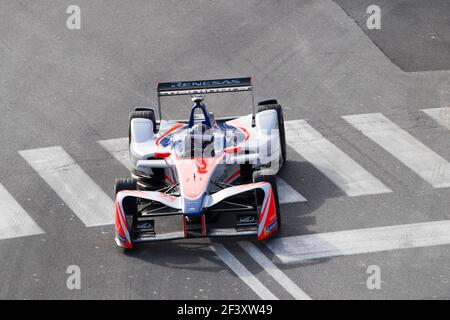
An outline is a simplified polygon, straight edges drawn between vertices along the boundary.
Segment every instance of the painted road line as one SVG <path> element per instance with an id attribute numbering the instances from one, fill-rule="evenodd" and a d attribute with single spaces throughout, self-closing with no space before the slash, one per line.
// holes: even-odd
<path id="1" fill-rule="evenodd" d="M 131 169 L 131 164 L 129 156 L 129 149 L 128 138 L 119 138 L 117 139 L 111 139 L 98 141 L 98 143 L 110 153 L 113 157 L 124 165 L 127 169 Z"/>
<path id="2" fill-rule="evenodd" d="M 313 128 L 304 120 L 285 121 L 286 137 L 287 144 L 326 176 L 349 196 L 357 196 L 393 192 L 386 186 L 333 144 L 326 139 L 317 131 Z"/>
<path id="3" fill-rule="evenodd" d="M 373 113 L 367 114 L 343 116 L 344 121 L 345 120 L 396 158 L 435 188 L 450 187 L 450 163 L 419 141 L 407 132 L 396 125 L 383 115 L 379 113 Z"/>
<path id="4" fill-rule="evenodd" d="M 288 203 L 305 202 L 308 200 L 305 198 L 282 179 L 278 177 L 277 178 L 277 187 L 278 191 L 279 201 L 281 204 Z"/>
<path id="5" fill-rule="evenodd" d="M 62 147 L 57 146 L 47 148 L 19 151 L 21 155 L 29 164 L 47 183 L 69 207 L 80 219 L 87 227 L 111 224 L 113 223 L 114 204 L 112 200 L 81 168 Z"/>
<path id="6" fill-rule="evenodd" d="M 103 147 L 117 160 L 123 164 L 126 168 L 131 169 L 131 165 L 129 155 L 128 142 L 128 138 L 119 138 L 117 139 L 113 139 L 98 141 L 99 144 Z M 277 178 L 277 184 L 279 196 L 279 200 L 281 204 L 286 203 L 304 202 L 307 201 L 304 197 L 283 180 L 281 178 Z"/>
<path id="7" fill-rule="evenodd" d="M 311 298 L 289 278 L 251 242 L 246 241 L 242 242 L 239 242 L 239 245 L 268 273 L 288 292 L 297 300 L 311 300 Z"/>
<path id="8" fill-rule="evenodd" d="M 0 185 L 0 239 L 5 239 L 21 237 L 45 233 L 28 214 L 20 205 L 1 183 Z"/>
<path id="9" fill-rule="evenodd" d="M 210 247 L 229 268 L 245 283 L 263 300 L 278 300 L 278 298 L 266 287 L 242 264 L 221 244 L 215 244 Z"/>
<path id="10" fill-rule="evenodd" d="M 440 125 L 445 127 L 450 130 L 450 107 L 445 107 L 447 108 L 440 108 L 422 109 L 421 111 L 423 112 L 435 120 Z"/>
<path id="11" fill-rule="evenodd" d="M 450 244 L 450 220 L 439 221 L 391 226 L 350 230 L 326 233 L 322 233 L 273 239 L 265 244 L 282 262 L 287 263 L 301 262 L 313 259 L 369 253 L 393 250 L 424 247 Z"/>

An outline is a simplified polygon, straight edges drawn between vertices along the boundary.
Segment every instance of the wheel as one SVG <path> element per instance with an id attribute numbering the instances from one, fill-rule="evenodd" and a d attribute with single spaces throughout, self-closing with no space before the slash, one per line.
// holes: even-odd
<path id="1" fill-rule="evenodd" d="M 268 110 L 274 110 L 277 112 L 279 131 L 280 138 L 281 154 L 282 158 L 280 162 L 280 167 L 283 165 L 287 158 L 287 152 L 285 132 L 284 119 L 282 108 L 275 99 L 271 99 L 273 100 L 267 100 L 262 102 L 258 102 L 257 113 Z"/>
<path id="2" fill-rule="evenodd" d="M 120 179 L 116 179 L 115 190 L 115 194 L 116 196 L 118 192 L 126 190 L 137 190 L 137 180 L 132 178 L 118 178 Z M 125 198 L 123 203 L 124 209 L 125 211 L 126 209 L 125 215 L 133 215 L 138 212 L 137 211 L 137 202 L 136 198 L 128 197 L 130 198 Z"/>
<path id="3" fill-rule="evenodd" d="M 116 178 L 115 189 L 115 194 L 116 196 L 118 192 L 126 190 L 137 190 L 137 183 L 136 179 L 130 178 L 118 178 L 117 180 Z"/>
<path id="4" fill-rule="evenodd" d="M 156 119 L 154 110 L 150 108 L 138 107 L 136 107 L 135 110 L 130 113 L 129 118 L 129 143 L 131 143 L 131 120 L 137 118 L 142 118 L 151 120 L 153 125 L 153 132 L 155 133 L 157 132 L 156 127 Z M 164 178 L 164 169 L 158 168 L 151 169 L 156 177 L 160 178 Z"/>
<path id="5" fill-rule="evenodd" d="M 278 104 L 278 101 L 275 99 L 271 99 L 267 100 L 261 101 L 257 104 L 261 106 L 262 105 L 269 105 Z"/>
<path id="6" fill-rule="evenodd" d="M 149 108 L 136 108 L 135 111 L 132 111 L 129 116 L 129 144 L 131 141 L 131 120 L 137 118 L 141 118 L 151 120 L 153 125 L 153 130 L 155 134 L 157 132 L 156 127 L 156 119 L 154 110 Z"/>
<path id="7" fill-rule="evenodd" d="M 278 224 L 278 229 L 282 228 L 281 227 L 281 219 L 278 194 L 276 179 L 276 175 L 272 174 L 270 170 L 259 170 L 253 172 L 253 182 L 267 182 L 271 184 L 272 190 L 274 195 L 276 212 L 277 216 Z M 263 199 L 259 199 L 258 196 L 258 191 L 257 194 L 257 204 L 262 203 Z"/>
<path id="8" fill-rule="evenodd" d="M 126 197 L 122 203 L 124 211 L 125 218 L 128 226 L 130 235 L 132 235 L 132 228 L 134 224 L 138 212 L 138 208 L 137 199 L 134 197 Z M 115 188 L 115 196 L 118 192 L 128 190 L 137 190 L 137 183 L 136 179 L 130 178 L 120 178 L 116 179 Z"/>

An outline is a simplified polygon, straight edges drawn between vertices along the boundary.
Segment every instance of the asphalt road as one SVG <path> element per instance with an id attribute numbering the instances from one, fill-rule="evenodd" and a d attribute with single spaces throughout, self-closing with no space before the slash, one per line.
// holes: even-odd
<path id="1" fill-rule="evenodd" d="M 444 70 L 450 69 L 450 2 L 445 0 L 380 0 L 375 2 L 370 0 L 335 0 L 357 23 L 386 55 L 403 70 L 408 72 L 421 71 Z M 364 9 L 374 4 L 379 5 L 381 13 L 381 30 L 369 30 L 366 25 L 368 15 Z"/>
<path id="2" fill-rule="evenodd" d="M 419 238 L 426 233 L 422 223 L 409 234 L 401 233 L 397 243 L 391 238 L 399 226 L 429 222 L 444 225 L 450 214 L 450 188 L 444 185 L 449 180 L 450 138 L 448 109 L 441 109 L 437 121 L 421 109 L 450 108 L 449 53 L 429 48 L 428 39 L 421 42 L 422 50 L 404 62 L 402 53 L 415 44 L 416 37 L 393 34 L 388 28 L 369 32 L 376 45 L 351 17 L 363 17 L 366 9 L 365 1 L 338 1 L 351 16 L 332 0 L 276 1 L 192 1 L 181 4 L 177 1 L 75 1 L 81 9 L 81 30 L 68 30 L 66 9 L 73 1 L 0 1 L 0 164 L 0 184 L 43 232 L 39 234 L 5 238 L 9 226 L 0 226 L 0 299 L 255 299 L 273 296 L 282 299 L 299 298 L 299 288 L 312 299 L 421 299 L 450 298 L 450 247 L 444 233 L 427 233 L 424 243 Z M 271 250 L 270 241 L 256 244 L 259 261 L 270 262 L 262 268 L 239 243 L 242 239 L 181 241 L 148 245 L 126 256 L 114 247 L 112 225 L 87 227 L 59 195 L 63 190 L 54 190 L 21 155 L 18 151 L 61 146 L 100 190 L 112 198 L 114 178 L 128 175 L 126 168 L 101 146 L 97 141 L 127 137 L 128 113 L 137 105 L 155 106 L 155 85 L 162 81 L 247 76 L 254 78 L 256 100 L 277 97 L 283 106 L 287 120 L 304 119 L 327 140 L 388 188 L 391 192 L 351 196 L 332 173 L 307 161 L 302 150 L 289 146 L 287 164 L 279 176 L 308 201 L 282 205 L 283 229 L 274 243 L 288 244 L 296 236 L 317 235 L 318 249 L 334 245 L 332 241 L 324 243 L 325 233 L 354 229 L 359 238 L 367 232 L 359 229 L 394 226 L 393 232 L 375 229 L 375 236 L 387 236 L 384 243 L 345 251 L 353 243 L 335 244 L 338 251 L 307 260 L 283 261 L 278 250 Z M 381 113 L 399 128 L 392 134 L 408 132 L 414 143 L 394 145 L 395 156 L 344 120 L 342 116 Z M 68 265 L 78 265 L 81 271 L 81 290 L 69 290 L 66 285 Z M 381 289 L 369 290 L 366 285 L 369 265 L 379 266 L 381 273 Z M 417 12 L 448 12 L 446 1 L 434 1 Z M 171 118 L 184 118 L 188 110 L 168 105 L 164 115 Z M 449 40 L 450 32 L 447 24 L 433 25 L 440 38 Z M 239 104 L 230 104 L 227 113 L 243 113 Z M 444 180 L 439 188 L 425 178 Z M 426 152 L 414 153 L 419 144 L 427 147 Z M 11 204 L 3 190 L 0 201 Z M 422 177 L 416 172 L 423 163 Z M 343 241 L 345 235 L 331 236 Z M 0 215 L 6 217 L 7 211 L 0 209 Z M 408 15 L 404 23 L 410 23 L 412 18 Z M 441 45 L 448 49 L 448 40 Z"/>

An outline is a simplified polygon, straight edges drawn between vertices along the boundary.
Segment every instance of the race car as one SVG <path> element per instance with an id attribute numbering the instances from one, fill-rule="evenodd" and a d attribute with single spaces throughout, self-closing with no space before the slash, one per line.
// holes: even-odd
<path id="1" fill-rule="evenodd" d="M 259 102 L 256 108 L 253 102 L 253 89 L 250 78 L 224 79 L 160 83 L 157 89 L 159 118 L 157 122 L 154 109 L 140 107 L 131 112 L 129 118 L 129 154 L 132 165 L 131 177 L 117 179 L 115 187 L 115 241 L 118 246 L 128 249 L 134 248 L 138 243 L 199 237 L 254 236 L 259 240 L 271 237 L 280 229 L 281 221 L 277 189 L 276 174 L 286 160 L 286 143 L 282 108 L 275 99 Z M 206 108 L 206 98 L 211 94 L 231 93 L 251 91 L 252 103 L 252 113 L 245 116 L 218 118 Z M 162 120 L 160 97 L 190 95 L 193 104 L 188 118 L 184 120 Z"/>

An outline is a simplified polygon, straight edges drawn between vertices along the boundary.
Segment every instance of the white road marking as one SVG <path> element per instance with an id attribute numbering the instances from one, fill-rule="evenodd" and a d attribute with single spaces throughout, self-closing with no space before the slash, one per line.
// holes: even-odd
<path id="1" fill-rule="evenodd" d="M 407 132 L 396 125 L 383 115 L 379 113 L 343 116 L 345 120 L 396 158 L 435 188 L 439 188 L 450 187 L 450 163 L 415 138 Z"/>
<path id="2" fill-rule="evenodd" d="M 81 220 L 87 227 L 111 224 L 113 223 L 114 204 L 112 200 L 81 168 L 61 146 L 20 151 L 21 155 L 30 165 L 48 184 L 69 207 Z"/>
<path id="3" fill-rule="evenodd" d="M 116 139 L 102 140 L 97 142 L 103 147 L 116 159 L 124 165 L 127 169 L 131 169 L 131 164 L 129 154 L 129 147 L 128 138 L 120 138 Z"/>
<path id="4" fill-rule="evenodd" d="M 244 242 L 239 242 L 239 245 L 267 272 L 287 291 L 297 300 L 311 300 L 311 298 L 289 278 L 251 242 L 246 241 Z"/>
<path id="5" fill-rule="evenodd" d="M 261 299 L 266 300 L 278 300 L 278 298 L 266 287 L 243 265 L 221 244 L 215 244 L 210 247 L 232 271 L 258 295 Z"/>
<path id="6" fill-rule="evenodd" d="M 450 130 L 450 107 L 445 107 L 447 108 L 438 108 L 422 109 L 421 111 L 423 112 L 435 120 L 436 122 Z"/>
<path id="7" fill-rule="evenodd" d="M 393 191 L 386 186 L 333 144 L 327 140 L 304 120 L 294 120 L 285 122 L 287 144 L 291 147 L 332 181 L 349 196 L 356 196 L 373 194 L 388 193 Z"/>
<path id="8" fill-rule="evenodd" d="M 113 157 L 124 165 L 127 169 L 131 169 L 131 165 L 129 156 L 128 143 L 128 138 L 119 138 L 117 139 L 113 139 L 98 141 L 98 143 L 108 151 Z M 304 197 L 289 185 L 282 179 L 277 177 L 277 183 L 279 198 L 280 203 L 286 203 L 303 202 L 307 201 Z"/>
<path id="9" fill-rule="evenodd" d="M 439 221 L 370 228 L 349 230 L 343 231 L 296 236 L 274 239 L 266 243 L 268 247 L 282 262 L 287 263 L 300 262 L 313 259 L 360 254 L 401 249 L 424 247 L 450 244 L 450 220 Z"/>
<path id="10" fill-rule="evenodd" d="M 278 177 L 277 178 L 277 187 L 278 191 L 279 201 L 281 204 L 288 203 L 305 202 L 308 200 L 305 198 L 282 179 Z"/>
<path id="11" fill-rule="evenodd" d="M 5 239 L 21 237 L 45 233 L 27 213 L 1 183 L 0 185 L 0 239 Z"/>

